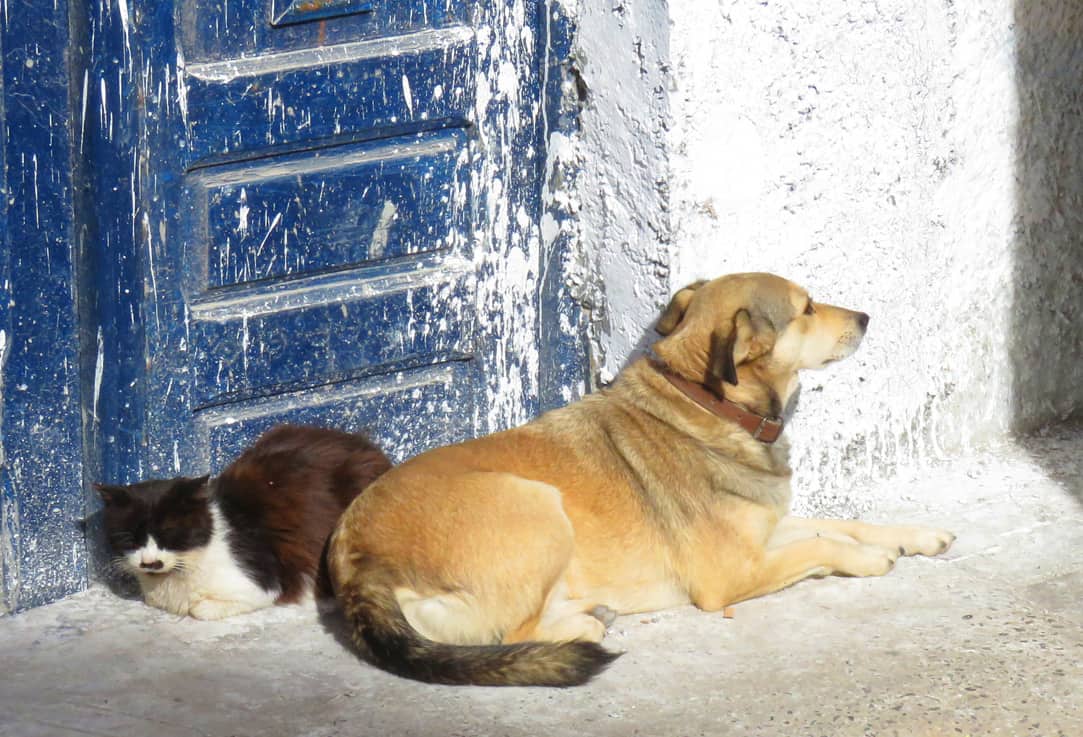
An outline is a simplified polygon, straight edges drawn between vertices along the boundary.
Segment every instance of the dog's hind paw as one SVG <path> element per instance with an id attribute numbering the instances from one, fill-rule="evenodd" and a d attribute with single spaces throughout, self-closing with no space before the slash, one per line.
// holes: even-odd
<path id="1" fill-rule="evenodd" d="M 618 612 L 604 605 L 598 605 L 587 612 L 593 617 L 599 620 L 607 628 L 612 625 L 618 616 Z"/>

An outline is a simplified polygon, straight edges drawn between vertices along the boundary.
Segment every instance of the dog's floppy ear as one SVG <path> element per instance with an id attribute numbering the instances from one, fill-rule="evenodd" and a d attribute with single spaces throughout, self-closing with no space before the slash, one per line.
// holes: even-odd
<path id="1" fill-rule="evenodd" d="M 721 381 L 736 386 L 738 382 L 736 368 L 740 364 L 757 359 L 770 351 L 774 344 L 776 334 L 773 326 L 765 320 L 753 318 L 748 310 L 740 309 L 734 316 L 732 328 L 727 332 L 720 328 L 712 332 L 708 368 L 708 385 L 720 388 Z"/>
<path id="2" fill-rule="evenodd" d="M 737 385 L 738 381 L 734 352 L 737 337 L 736 330 L 725 332 L 717 328 L 711 335 L 710 355 L 708 368 L 709 380 L 708 385 L 718 388 L 721 382 Z"/>
<path id="3" fill-rule="evenodd" d="M 666 336 L 673 332 L 682 320 L 695 291 L 705 284 L 708 280 L 699 280 L 679 290 L 672 299 L 655 326 L 655 331 L 661 335 Z"/>

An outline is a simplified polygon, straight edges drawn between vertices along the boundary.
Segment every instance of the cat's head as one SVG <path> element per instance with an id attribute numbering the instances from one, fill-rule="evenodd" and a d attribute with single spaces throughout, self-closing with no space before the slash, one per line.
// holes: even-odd
<path id="1" fill-rule="evenodd" d="M 125 486 L 117 485 L 94 484 L 104 503 L 103 513 L 105 530 L 117 564 L 122 568 L 136 574 L 149 575 L 163 575 L 185 568 L 189 554 L 206 546 L 211 539 L 213 522 L 209 505 L 210 489 L 207 476 L 196 478 L 183 477 L 166 480 L 151 480 Z"/>

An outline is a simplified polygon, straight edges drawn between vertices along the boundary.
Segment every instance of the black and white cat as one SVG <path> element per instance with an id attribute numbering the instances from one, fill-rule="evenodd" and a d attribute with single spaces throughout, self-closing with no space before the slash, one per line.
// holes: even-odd
<path id="1" fill-rule="evenodd" d="M 118 566 L 136 575 L 146 603 L 173 613 L 203 619 L 218 619 L 277 604 L 297 603 L 316 593 L 331 595 L 323 560 L 325 545 L 343 511 L 359 493 L 392 465 L 381 450 L 363 436 L 315 427 L 282 425 L 270 429 L 218 476 L 147 481 L 125 486 L 95 485 L 103 500 L 105 529 Z"/>

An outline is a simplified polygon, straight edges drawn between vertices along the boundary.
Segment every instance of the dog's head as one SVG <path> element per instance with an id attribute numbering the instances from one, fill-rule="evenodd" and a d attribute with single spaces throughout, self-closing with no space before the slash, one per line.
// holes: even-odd
<path id="1" fill-rule="evenodd" d="M 813 300 L 805 289 L 776 275 L 748 272 L 690 284 L 675 295 L 655 327 L 664 338 L 653 347 L 657 355 L 679 373 L 736 400 L 742 385 L 768 386 L 783 405 L 795 388 L 798 370 L 819 368 L 853 354 L 864 336 L 869 319 L 868 315 Z"/>

